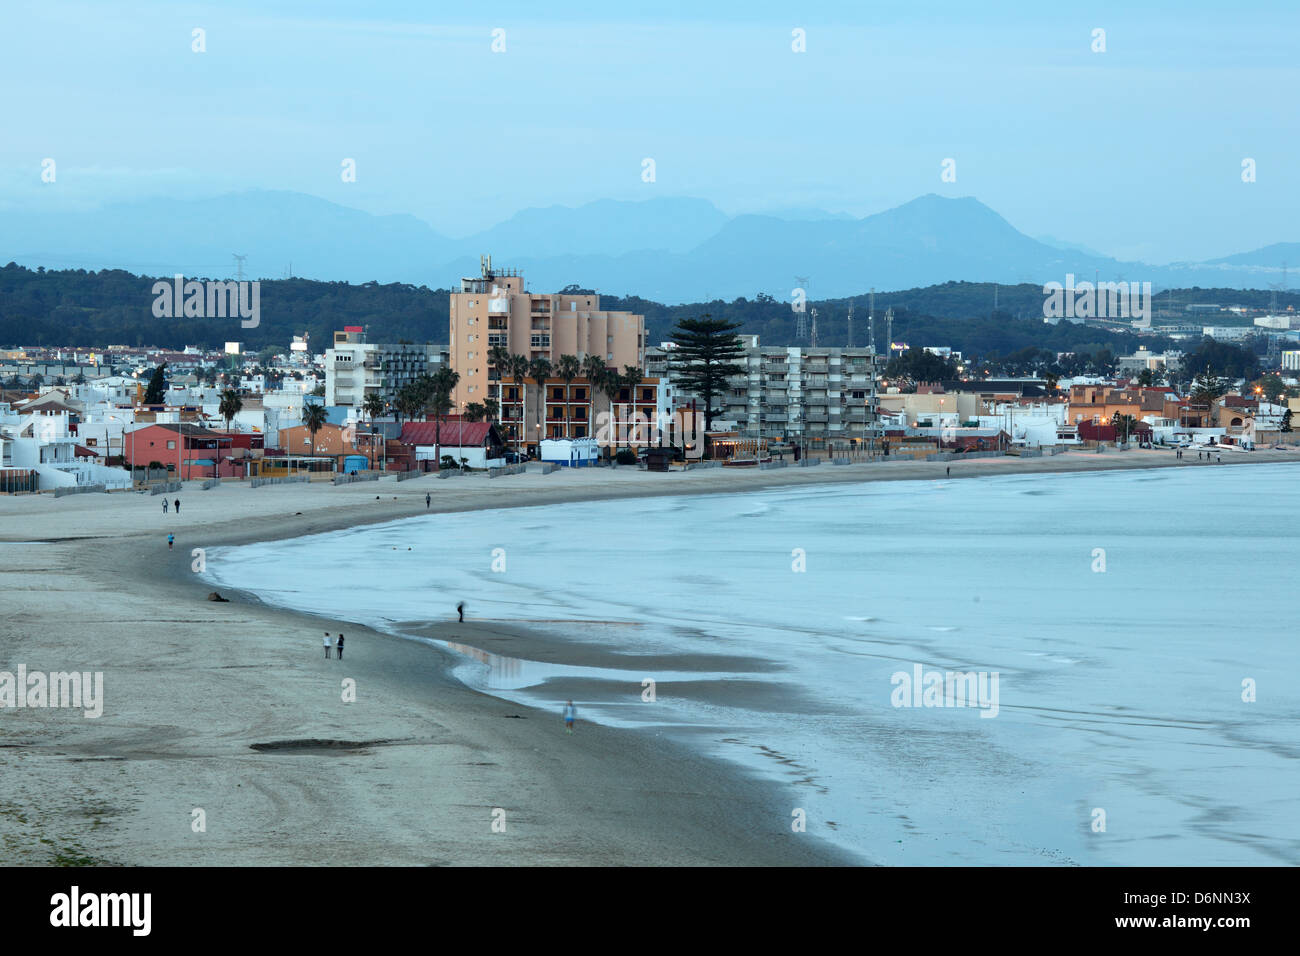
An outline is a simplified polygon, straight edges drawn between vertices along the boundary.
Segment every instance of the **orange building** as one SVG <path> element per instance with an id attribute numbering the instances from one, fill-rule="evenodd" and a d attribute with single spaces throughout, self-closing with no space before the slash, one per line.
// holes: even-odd
<path id="1" fill-rule="evenodd" d="M 527 292 L 522 275 L 515 270 L 494 270 L 489 257 L 483 257 L 480 276 L 461 279 L 461 291 L 449 295 L 450 365 L 461 376 L 452 397 L 456 407 L 490 398 L 501 400 L 500 386 L 505 384 L 488 359 L 492 346 L 501 345 L 514 354 L 557 361 L 561 355 L 570 354 L 581 360 L 591 353 L 603 357 L 607 367 L 620 369 L 627 365 L 644 368 L 645 342 L 644 317 L 633 313 L 601 310 L 597 294 L 540 294 Z"/>

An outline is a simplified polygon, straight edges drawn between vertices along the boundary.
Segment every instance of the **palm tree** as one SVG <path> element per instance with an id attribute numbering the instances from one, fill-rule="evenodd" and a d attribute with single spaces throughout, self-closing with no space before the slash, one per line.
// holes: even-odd
<path id="1" fill-rule="evenodd" d="M 222 393 L 219 405 L 219 413 L 226 423 L 226 431 L 230 432 L 231 422 L 242 410 L 242 399 L 236 390 L 229 389 Z"/>
<path id="2" fill-rule="evenodd" d="M 625 384 L 629 387 L 630 407 L 629 423 L 634 423 L 637 419 L 636 396 L 636 388 L 644 378 L 641 369 L 633 365 L 625 365 L 623 374 L 619 377 L 620 384 Z M 628 447 L 631 448 L 631 436 L 629 432 L 628 437 Z"/>
<path id="3" fill-rule="evenodd" d="M 327 413 L 324 405 L 312 403 L 304 407 L 304 423 L 308 429 L 311 436 L 312 457 L 315 455 L 315 436 L 327 421 Z"/>
<path id="4" fill-rule="evenodd" d="M 362 408 L 368 417 L 371 424 L 372 448 L 373 451 L 373 437 L 375 433 L 374 424 L 374 420 L 384 412 L 385 407 L 385 403 L 381 395 L 375 392 L 371 392 L 364 397 L 362 404 Z"/>
<path id="5" fill-rule="evenodd" d="M 567 436 L 568 428 L 567 421 L 571 416 L 569 409 L 571 382 L 581 374 L 582 368 L 578 359 L 574 355 L 566 354 L 560 356 L 554 370 L 556 375 L 565 382 L 565 416 L 566 420 L 565 431 Z"/>
<path id="6" fill-rule="evenodd" d="M 500 412 L 500 404 L 498 400 L 487 396 L 482 403 L 483 411 L 483 420 L 490 422 L 497 420 Z"/>
<path id="7" fill-rule="evenodd" d="M 233 418 L 237 416 L 242 409 L 242 399 L 236 390 L 226 390 L 221 397 L 219 405 L 219 413 L 225 421 L 225 430 L 229 434 Z M 218 446 L 216 453 L 217 467 L 215 473 L 219 476 L 220 451 Z"/>
<path id="8" fill-rule="evenodd" d="M 530 362 L 524 355 L 511 355 L 509 363 L 509 373 L 518 388 L 521 402 L 526 405 L 526 397 L 524 391 L 525 383 L 530 370 Z M 522 406 L 521 404 L 521 416 L 519 420 L 518 432 L 522 433 L 523 429 Z"/>
<path id="9" fill-rule="evenodd" d="M 545 416 L 546 395 L 545 391 L 547 379 L 551 377 L 553 371 L 551 362 L 546 357 L 534 357 L 529 364 L 529 375 L 537 385 L 538 389 L 538 435 L 539 443 L 543 435 Z"/>
<path id="10" fill-rule="evenodd" d="M 596 421 L 596 393 L 604 390 L 610 373 L 603 359 L 597 355 L 588 353 L 581 363 L 583 375 L 588 380 L 591 413 L 588 430 L 588 437 L 595 437 L 594 432 Z"/>
<path id="11" fill-rule="evenodd" d="M 489 372 L 489 399 L 491 395 L 492 374 L 495 374 L 498 388 L 496 397 L 499 403 L 504 396 L 500 389 L 501 382 L 508 376 L 511 366 L 512 357 L 506 346 L 494 345 L 488 350 Z"/>
<path id="12" fill-rule="evenodd" d="M 426 384 L 428 390 L 427 401 L 436 418 L 435 453 L 437 460 L 441 464 L 441 444 L 440 440 L 441 420 L 450 408 L 452 402 L 451 395 L 459 381 L 459 373 L 446 366 L 440 366 Z"/>

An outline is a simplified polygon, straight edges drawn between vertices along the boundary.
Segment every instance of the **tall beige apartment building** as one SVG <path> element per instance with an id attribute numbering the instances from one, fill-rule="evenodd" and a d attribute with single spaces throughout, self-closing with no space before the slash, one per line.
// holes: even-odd
<path id="1" fill-rule="evenodd" d="M 636 314 L 601 310 L 598 295 L 542 294 L 527 292 L 522 274 L 515 270 L 493 270 L 490 257 L 481 258 L 481 276 L 461 279 L 461 291 L 450 295 L 450 364 L 460 377 L 452 399 L 457 406 L 500 396 L 500 377 L 489 361 L 489 350 L 496 344 L 504 345 L 512 354 L 556 360 L 569 353 L 583 360 L 589 353 L 603 356 L 607 367 L 621 369 L 628 364 L 644 369 L 645 344 L 644 317 Z"/>

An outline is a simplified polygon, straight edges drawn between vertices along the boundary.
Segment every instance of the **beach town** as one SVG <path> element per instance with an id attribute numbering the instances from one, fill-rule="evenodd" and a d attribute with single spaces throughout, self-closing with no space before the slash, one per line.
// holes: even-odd
<path id="1" fill-rule="evenodd" d="M 328 557 L 335 535 L 466 515 L 466 533 L 495 572 L 511 544 L 489 517 L 663 499 L 766 501 L 764 495 L 1023 479 L 1061 482 L 1080 475 L 1202 469 L 1250 487 L 1252 466 L 1300 461 L 1290 424 L 1297 381 L 1288 365 L 1256 383 L 1201 376 L 1180 389 L 1171 354 L 1122 357 L 1112 375 L 908 381 L 897 349 L 764 347 L 755 338 L 684 323 L 683 341 L 647 346 L 640 315 L 601 311 L 598 296 L 529 293 L 518 273 L 492 271 L 488 259 L 451 299 L 448 346 L 369 343 L 362 328 L 341 328 L 323 354 L 296 340 L 282 353 L 246 356 L 235 342 L 217 357 L 198 350 L 58 349 L 4 355 L 6 384 L 0 411 L 5 659 L 52 675 L 73 668 L 101 686 L 93 719 L 55 695 L 10 704 L 0 731 L 5 854 L 13 863 L 280 863 L 885 863 L 870 835 L 848 846 L 831 823 L 812 841 L 790 826 L 789 782 L 719 762 L 666 729 L 631 728 L 612 718 L 621 699 L 647 693 L 637 672 L 666 674 L 658 691 L 715 707 L 802 712 L 798 693 L 745 677 L 777 665 L 747 655 L 744 639 L 682 653 L 634 637 L 655 615 L 553 598 L 501 612 L 492 573 L 451 586 L 451 529 L 419 531 L 388 579 L 420 577 L 416 606 L 397 626 L 386 619 L 383 578 L 361 588 L 376 545 L 340 565 Z M 499 663 L 564 672 L 534 701 L 463 678 L 466 660 L 500 677 Z M 245 549 L 303 541 L 324 565 L 272 554 L 264 568 Z M 729 365 L 720 382 L 701 378 L 691 356 L 721 343 Z M 571 721 L 576 697 L 576 746 L 556 746 L 561 711 Z M 758 544 L 788 555 L 790 537 L 772 529 Z M 957 365 L 937 345 L 924 354 Z"/>

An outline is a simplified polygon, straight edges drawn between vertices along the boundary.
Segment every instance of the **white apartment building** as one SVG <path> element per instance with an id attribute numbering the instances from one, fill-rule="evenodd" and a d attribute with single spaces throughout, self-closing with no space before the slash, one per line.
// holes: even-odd
<path id="1" fill-rule="evenodd" d="M 361 407 L 369 394 L 377 394 L 387 402 L 393 401 L 401 388 L 426 374 L 431 374 L 439 365 L 447 362 L 447 347 L 431 345 L 366 343 L 361 327 L 349 327 L 335 333 L 334 346 L 325 352 L 325 405 Z"/>
<path id="2" fill-rule="evenodd" d="M 869 348 L 760 347 L 755 336 L 739 362 L 747 372 L 731 379 L 721 402 L 721 417 L 733 421 L 745 436 L 788 440 L 827 441 L 868 440 L 879 436 L 878 380 L 888 359 Z"/>
<path id="3" fill-rule="evenodd" d="M 1167 351 L 1159 353 L 1152 352 L 1144 346 L 1139 346 L 1138 350 L 1131 355 L 1120 357 L 1117 361 L 1117 366 L 1120 372 L 1139 372 L 1143 370 L 1176 369 L 1181 361 L 1182 353 L 1178 351 Z"/>

